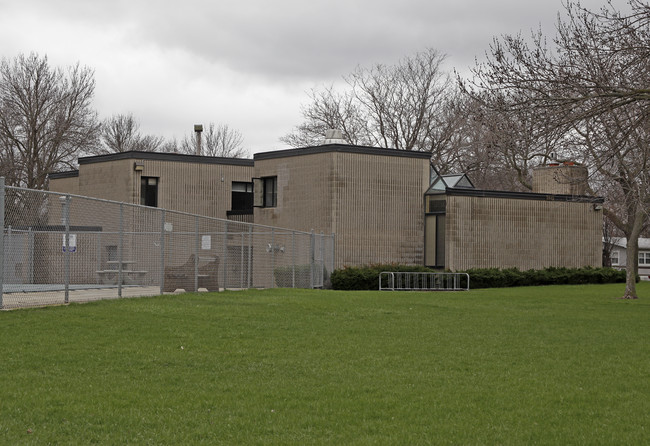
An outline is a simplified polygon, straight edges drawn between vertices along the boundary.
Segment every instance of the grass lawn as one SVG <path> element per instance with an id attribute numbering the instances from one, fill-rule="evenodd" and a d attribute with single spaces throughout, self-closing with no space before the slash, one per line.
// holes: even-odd
<path id="1" fill-rule="evenodd" d="M 333 444 L 555 444 L 648 444 L 650 440 L 650 283 L 640 283 L 638 301 L 619 301 L 624 285 L 564 286 L 480 290 L 454 293 L 309 291 L 303 290 L 274 290 L 196 294 L 110 301 L 60 307 L 0 312 L 0 445 L 8 444 Z"/>

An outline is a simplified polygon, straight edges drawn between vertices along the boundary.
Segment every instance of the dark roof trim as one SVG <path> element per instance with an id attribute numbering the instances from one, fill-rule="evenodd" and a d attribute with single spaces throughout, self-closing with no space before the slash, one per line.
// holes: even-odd
<path id="1" fill-rule="evenodd" d="M 85 157 L 81 157 L 78 161 L 80 165 L 128 159 L 151 160 L 177 162 L 183 162 L 205 164 L 238 165 L 243 166 L 253 166 L 254 162 L 252 159 L 231 158 L 221 157 L 202 156 L 172 153 L 133 151 Z"/>
<path id="2" fill-rule="evenodd" d="M 48 178 L 53 179 L 69 178 L 78 177 L 79 175 L 79 171 L 77 170 L 71 170 L 73 171 L 57 172 L 48 173 Z"/>
<path id="3" fill-rule="evenodd" d="M 328 144 L 325 145 L 301 148 L 258 153 L 254 155 L 254 160 L 263 160 L 298 156 L 333 152 L 365 154 L 372 155 L 402 157 L 413 158 L 430 159 L 431 154 L 427 152 L 410 151 L 382 148 L 350 145 L 338 144 Z"/>
<path id="4" fill-rule="evenodd" d="M 579 195 L 541 194 L 543 193 L 521 192 L 496 191 L 462 188 L 447 188 L 446 191 L 440 191 L 440 194 L 444 194 L 452 196 L 471 196 L 482 197 L 501 198 L 520 199 L 544 201 L 576 202 L 599 203 L 603 203 L 605 198 L 598 197 Z"/>

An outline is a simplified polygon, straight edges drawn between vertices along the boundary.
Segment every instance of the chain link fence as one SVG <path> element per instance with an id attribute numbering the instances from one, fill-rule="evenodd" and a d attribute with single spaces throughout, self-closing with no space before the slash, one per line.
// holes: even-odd
<path id="1" fill-rule="evenodd" d="M 4 179 L 0 177 L 0 219 L 3 229 L 0 251 L 0 309 L 62 304 L 103 299 L 155 295 L 182 290 L 187 291 L 282 287 L 303 288 L 320 288 L 326 286 L 334 264 L 334 235 L 317 234 L 195 215 L 173 211 L 79 196 L 4 186 Z"/>

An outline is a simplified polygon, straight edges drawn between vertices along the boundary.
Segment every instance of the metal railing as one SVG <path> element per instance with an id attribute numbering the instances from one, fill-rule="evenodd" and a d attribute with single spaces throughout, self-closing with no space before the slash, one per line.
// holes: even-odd
<path id="1" fill-rule="evenodd" d="M 469 290 L 469 275 L 465 273 L 420 272 L 381 272 L 379 275 L 379 290 L 404 291 L 464 291 Z"/>
<path id="2" fill-rule="evenodd" d="M 334 267 L 334 236 L 234 221 L 88 197 L 4 186 L 4 179 L 0 177 L 0 227 L 4 228 L 0 242 L 0 309 L 36 306 L 132 296 L 157 295 L 165 292 L 279 287 L 304 288 L 324 287 Z"/>

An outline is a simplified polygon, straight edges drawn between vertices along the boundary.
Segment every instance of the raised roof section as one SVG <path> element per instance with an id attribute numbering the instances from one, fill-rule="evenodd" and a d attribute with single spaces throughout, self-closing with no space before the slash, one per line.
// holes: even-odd
<path id="1" fill-rule="evenodd" d="M 431 155 L 429 152 L 425 152 L 409 151 L 374 147 L 347 145 L 342 144 L 327 144 L 325 145 L 274 151 L 258 153 L 254 155 L 254 160 L 262 160 L 289 157 L 333 152 L 365 154 L 379 156 L 386 156 L 430 159 Z"/>

